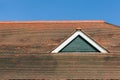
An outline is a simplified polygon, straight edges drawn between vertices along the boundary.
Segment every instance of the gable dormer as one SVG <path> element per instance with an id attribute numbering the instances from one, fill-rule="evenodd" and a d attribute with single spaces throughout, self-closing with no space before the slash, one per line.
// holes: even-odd
<path id="1" fill-rule="evenodd" d="M 55 49 L 51 52 L 53 53 L 68 52 L 94 52 L 107 53 L 107 51 L 92 39 L 84 33 L 81 29 L 82 28 L 77 28 L 75 32 L 67 39 Z"/>

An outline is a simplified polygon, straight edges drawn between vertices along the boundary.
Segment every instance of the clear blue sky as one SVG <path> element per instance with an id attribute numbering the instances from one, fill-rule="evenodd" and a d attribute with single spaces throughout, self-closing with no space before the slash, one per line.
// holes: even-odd
<path id="1" fill-rule="evenodd" d="M 120 26 L 120 0 L 0 0 L 0 21 L 20 21 L 37 20 L 104 20 L 108 22 L 113 24 L 118 25 Z"/>

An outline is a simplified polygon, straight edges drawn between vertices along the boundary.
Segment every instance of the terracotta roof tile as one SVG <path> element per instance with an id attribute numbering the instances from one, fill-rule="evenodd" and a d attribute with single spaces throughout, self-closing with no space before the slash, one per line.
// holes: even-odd
<path id="1" fill-rule="evenodd" d="M 93 21 L 89 20 L 91 21 L 40 21 L 16 22 L 0 22 L 0 48 L 1 52 L 7 53 L 11 52 L 16 53 L 15 49 L 16 50 L 15 46 L 18 47 L 20 46 L 21 47 L 19 51 L 17 51 L 17 53 L 33 53 L 31 52 L 38 53 L 48 53 L 56 47 L 65 39 L 75 31 L 78 27 L 82 28 L 83 32 L 84 32 L 93 39 L 100 44 L 106 49 L 110 52 L 120 52 L 120 45 L 119 47 L 120 41 L 120 28 L 114 25 L 109 24 L 104 21 L 99 20 L 97 21 Z M 5 48 L 3 48 L 3 45 L 7 47 Z M 8 49 L 6 49 L 10 47 L 12 48 Z M 28 46 L 30 47 L 27 47 Z"/>
<path id="2" fill-rule="evenodd" d="M 30 55 L 26 54 L 26 55 L 21 54 L 14 56 L 16 55 L 5 55 L 1 56 L 0 54 L 0 78 L 3 80 L 13 79 L 15 80 L 20 79 L 29 80 L 33 79 L 40 80 L 38 79 L 51 80 L 55 80 L 78 79 L 87 79 L 87 80 L 91 79 L 96 80 L 96 79 L 111 80 L 109 79 L 117 80 L 115 79 L 119 80 L 120 78 L 120 66 L 119 62 L 120 58 L 120 53 L 119 55 L 111 54 L 73 54 L 69 53 L 67 54 L 42 54 L 40 55 L 36 54 Z"/>
<path id="3" fill-rule="evenodd" d="M 3 80 L 14 79 L 33 79 L 56 80 L 63 79 L 61 80 L 82 79 L 112 79 L 120 79 L 120 49 L 120 27 L 114 26 L 116 25 L 109 24 L 103 21 L 49 21 L 51 22 L 45 21 L 29 21 L 27 22 L 0 22 L 0 78 Z M 63 41 L 71 35 L 78 27 L 82 28 L 82 31 L 85 33 L 101 45 L 111 53 L 109 54 L 94 53 L 88 54 L 90 53 L 81 54 L 77 53 L 55 54 L 50 54 L 50 51 L 54 49 L 56 47 Z"/>

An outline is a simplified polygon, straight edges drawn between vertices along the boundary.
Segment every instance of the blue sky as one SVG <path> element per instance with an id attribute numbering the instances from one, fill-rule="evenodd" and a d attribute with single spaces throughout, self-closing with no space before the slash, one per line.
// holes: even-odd
<path id="1" fill-rule="evenodd" d="M 20 21 L 43 20 L 104 20 L 108 22 L 113 24 L 118 25 L 120 26 L 120 0 L 0 0 L 0 21 Z"/>

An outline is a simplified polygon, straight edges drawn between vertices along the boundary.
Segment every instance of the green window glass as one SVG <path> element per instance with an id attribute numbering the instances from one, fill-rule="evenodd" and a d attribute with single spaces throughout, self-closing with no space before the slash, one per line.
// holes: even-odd
<path id="1" fill-rule="evenodd" d="M 89 43 L 84 39 L 82 37 L 78 36 L 73 40 L 60 51 L 61 52 L 100 52 L 98 50 Z"/>

